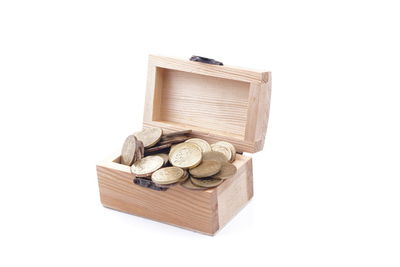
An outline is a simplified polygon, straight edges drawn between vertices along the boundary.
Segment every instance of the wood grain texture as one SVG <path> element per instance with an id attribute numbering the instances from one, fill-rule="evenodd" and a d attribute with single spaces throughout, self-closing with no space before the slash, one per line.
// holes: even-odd
<path id="1" fill-rule="evenodd" d="M 246 119 L 247 119 L 245 127 L 246 130 L 245 135 L 245 140 L 250 141 L 250 142 L 256 139 L 256 132 L 258 121 L 258 117 L 259 105 L 261 104 L 259 98 L 261 88 L 261 84 L 259 83 L 251 83 L 250 85 L 247 104 L 247 114 Z"/>
<path id="2" fill-rule="evenodd" d="M 264 146 L 267 129 L 269 118 L 270 107 L 271 95 L 272 79 L 271 74 L 272 73 L 268 72 L 263 74 L 263 80 L 264 82 L 260 84 L 259 106 L 257 115 L 259 123 L 256 124 L 255 129 L 255 139 L 258 144 L 256 149 L 261 151 Z"/>
<path id="3" fill-rule="evenodd" d="M 143 121 L 152 121 L 153 117 L 157 117 L 158 115 L 157 111 L 159 110 L 158 105 L 158 101 L 160 98 L 159 96 L 155 97 L 156 90 L 157 91 L 161 91 L 157 88 L 162 86 L 162 81 L 160 81 L 157 77 L 157 68 L 153 64 L 149 62 L 148 68 L 147 87 L 145 99 L 143 119 Z"/>
<path id="4" fill-rule="evenodd" d="M 172 69 L 177 70 L 209 76 L 210 76 L 246 82 L 263 82 L 263 72 L 241 68 L 234 67 L 228 66 L 220 66 L 180 59 L 162 56 L 150 55 L 149 60 L 150 64 L 156 66 L 167 69 Z"/>
<path id="5" fill-rule="evenodd" d="M 164 129 L 193 129 L 193 136 L 206 139 L 211 139 L 216 141 L 223 140 L 233 143 L 240 152 L 249 152 L 253 153 L 262 150 L 264 142 L 269 112 L 270 86 L 270 73 L 251 71 L 245 69 L 214 65 L 156 56 L 150 56 L 143 126 L 158 126 Z"/>
<path id="6" fill-rule="evenodd" d="M 237 173 L 238 179 L 229 179 L 224 182 L 221 186 L 217 188 L 218 208 L 218 213 L 219 225 L 221 228 L 227 224 L 248 202 L 252 198 L 253 194 L 252 173 L 252 161 L 250 160 L 246 162 L 246 166 L 241 168 Z"/>
<path id="7" fill-rule="evenodd" d="M 249 199 L 248 192 L 248 187 L 252 185 L 252 177 L 248 177 L 248 169 L 251 165 L 251 158 L 240 155 L 237 155 L 237 159 L 234 163 L 238 169 L 237 174 L 216 188 L 201 191 L 189 190 L 179 185 L 172 187 L 166 191 L 162 192 L 141 187 L 133 183 L 134 176 L 130 173 L 128 166 L 118 164 L 120 154 L 116 154 L 97 165 L 97 171 L 101 202 L 106 207 L 169 224 L 211 235 L 215 234 L 226 222 L 230 220 Z"/>
<path id="8" fill-rule="evenodd" d="M 245 130 L 247 114 L 249 83 L 184 72 L 180 71 L 163 69 L 163 78 L 162 97 L 160 103 L 161 107 L 160 116 L 155 118 L 158 121 L 169 121 L 175 123 L 182 123 L 193 126 L 204 128 L 204 131 L 214 131 L 225 132 L 227 135 L 231 133 L 243 137 Z"/>

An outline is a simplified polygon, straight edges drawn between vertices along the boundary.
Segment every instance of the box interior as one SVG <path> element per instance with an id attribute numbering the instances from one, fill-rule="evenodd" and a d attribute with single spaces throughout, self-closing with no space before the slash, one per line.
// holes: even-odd
<path id="1" fill-rule="evenodd" d="M 153 110 L 153 121 L 190 129 L 205 133 L 209 132 L 244 140 L 248 113 L 250 83 L 236 80 L 227 79 L 171 69 L 156 67 L 156 74 Z"/>

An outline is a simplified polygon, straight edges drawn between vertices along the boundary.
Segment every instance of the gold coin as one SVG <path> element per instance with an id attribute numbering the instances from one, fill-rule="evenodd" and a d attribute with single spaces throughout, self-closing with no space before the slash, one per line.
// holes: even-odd
<path id="1" fill-rule="evenodd" d="M 177 182 L 182 178 L 184 174 L 184 170 L 180 168 L 176 167 L 165 167 L 167 168 L 162 168 L 154 172 L 151 177 L 152 181 L 157 184 L 163 185 L 168 184 L 172 184 Z"/>
<path id="2" fill-rule="evenodd" d="M 131 135 L 127 137 L 123 145 L 123 147 L 121 153 L 121 164 L 127 165 L 131 166 L 135 159 L 135 155 L 137 147 L 137 138 L 133 135 Z"/>
<path id="3" fill-rule="evenodd" d="M 215 187 L 221 184 L 224 181 L 221 179 L 212 179 L 214 178 L 206 179 L 198 179 L 191 177 L 190 179 L 193 184 L 199 186 L 207 188 L 210 188 Z"/>
<path id="4" fill-rule="evenodd" d="M 178 144 L 174 144 L 172 146 L 171 144 L 170 150 L 170 154 L 172 152 L 177 145 Z"/>
<path id="5" fill-rule="evenodd" d="M 187 189 L 194 190 L 205 190 L 208 188 L 198 186 L 193 184 L 191 180 L 192 179 L 188 179 L 180 184 L 182 185 L 182 186 Z"/>
<path id="6" fill-rule="evenodd" d="M 135 175 L 139 177 L 143 177 L 148 176 L 163 166 L 164 162 L 163 158 L 162 158 L 158 156 L 147 156 L 135 162 L 131 167 L 131 172 Z"/>
<path id="7" fill-rule="evenodd" d="M 175 144 L 171 145 L 170 152 L 169 154 L 171 154 L 177 146 L 180 147 L 177 145 L 181 145 L 181 143 L 179 144 Z M 192 143 L 189 143 L 190 145 L 195 147 L 196 148 L 200 151 L 202 151 L 200 147 L 196 144 Z"/>
<path id="8" fill-rule="evenodd" d="M 143 142 L 145 149 L 154 145 L 161 139 L 162 133 L 162 129 L 157 127 L 153 127 L 149 128 L 146 128 L 139 132 L 134 133 L 137 139 Z"/>
<path id="9" fill-rule="evenodd" d="M 180 180 L 178 181 L 181 183 L 186 181 L 189 177 L 189 172 L 185 170 L 184 169 L 184 174 Z"/>
<path id="10" fill-rule="evenodd" d="M 202 154 L 201 150 L 196 144 L 188 143 L 181 143 L 177 145 L 172 149 L 171 150 L 169 154 L 169 159 L 172 165 L 177 167 L 184 168 L 191 168 L 195 167 L 201 163 L 202 158 Z"/>
<path id="11" fill-rule="evenodd" d="M 169 184 L 161 184 L 153 183 L 156 185 L 160 187 L 167 188 L 172 187 L 170 186 L 174 186 L 180 183 L 184 183 L 189 177 L 188 172 L 184 170 L 185 174 L 183 175 L 181 179 L 180 179 L 176 182 Z"/>
<path id="12" fill-rule="evenodd" d="M 198 166 L 194 168 L 189 171 L 192 176 L 196 178 L 202 178 L 211 176 L 217 174 L 221 169 L 221 163 L 217 161 L 205 161 L 203 160 Z"/>
<path id="13" fill-rule="evenodd" d="M 203 153 L 206 152 L 207 152 L 211 151 L 211 147 L 209 143 L 206 141 L 202 139 L 196 138 L 192 138 L 187 140 L 184 142 L 188 142 L 196 144 L 200 147 Z"/>
<path id="14" fill-rule="evenodd" d="M 166 165 L 168 163 L 169 159 L 169 158 L 168 154 L 162 153 L 158 153 L 160 154 L 154 154 L 154 156 L 158 156 L 162 157 L 164 161 L 164 165 Z"/>
<path id="15" fill-rule="evenodd" d="M 212 151 L 221 152 L 226 157 L 229 162 L 232 157 L 232 153 L 230 149 L 225 146 L 222 146 L 217 144 L 213 144 L 211 145 Z"/>
<path id="16" fill-rule="evenodd" d="M 237 170 L 236 166 L 231 163 L 225 162 L 223 162 L 220 170 L 217 174 L 213 175 L 212 174 L 212 178 L 223 179 L 227 179 L 233 176 L 237 171 Z"/>
<path id="17" fill-rule="evenodd" d="M 230 143 L 225 141 L 219 141 L 215 143 L 217 145 L 224 146 L 229 149 L 231 150 L 232 154 L 232 156 L 230 160 L 228 161 L 233 162 L 235 160 L 236 154 L 236 150 L 233 144 Z"/>
<path id="18" fill-rule="evenodd" d="M 133 162 L 134 162 L 143 158 L 144 156 L 144 146 L 142 142 L 138 140 L 137 139 L 137 144 L 135 158 Z"/>
<path id="19" fill-rule="evenodd" d="M 213 160 L 221 162 L 228 162 L 228 160 L 224 154 L 220 152 L 214 151 L 209 152 L 203 153 L 203 160 Z"/>

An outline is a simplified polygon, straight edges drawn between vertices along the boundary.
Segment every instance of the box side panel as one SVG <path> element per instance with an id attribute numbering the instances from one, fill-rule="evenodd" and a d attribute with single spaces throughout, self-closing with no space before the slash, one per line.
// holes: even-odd
<path id="1" fill-rule="evenodd" d="M 175 186 L 165 191 L 156 191 L 138 186 L 133 183 L 133 176 L 129 173 L 102 166 L 97 166 L 97 170 L 101 201 L 104 206 L 120 211 L 185 228 L 196 231 L 208 234 L 214 234 L 219 228 L 218 222 L 216 190 L 196 191 L 191 191 L 179 186 Z"/>
<path id="2" fill-rule="evenodd" d="M 265 82 L 261 83 L 260 88 L 261 91 L 259 97 L 258 111 L 257 115 L 258 119 L 258 122 L 255 128 L 255 139 L 257 143 L 257 150 L 259 151 L 263 149 L 265 141 L 268 124 L 269 118 L 270 109 L 271 93 L 271 86 L 272 82 L 271 73 L 264 73 L 264 77 Z"/>
<path id="3" fill-rule="evenodd" d="M 218 203 L 218 211 L 220 229 L 235 216 L 248 202 L 252 198 L 253 194 L 253 186 L 252 163 L 252 159 L 247 157 L 245 159 L 246 161 L 238 170 L 237 174 L 233 177 L 223 183 L 221 187 L 218 187 L 217 193 Z"/>

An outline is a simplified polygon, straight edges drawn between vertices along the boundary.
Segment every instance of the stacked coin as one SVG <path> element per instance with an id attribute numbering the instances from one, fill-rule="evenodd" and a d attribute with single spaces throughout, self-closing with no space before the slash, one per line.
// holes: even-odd
<path id="1" fill-rule="evenodd" d="M 150 180 L 157 186 L 162 188 L 180 184 L 187 189 L 198 190 L 215 187 L 221 184 L 225 180 L 235 175 L 237 168 L 231 163 L 235 160 L 236 154 L 236 149 L 230 142 L 220 141 L 210 145 L 207 141 L 199 138 L 189 138 L 190 130 L 164 133 L 161 128 L 154 127 L 152 128 L 147 128 L 128 137 L 123 146 L 121 160 L 121 164 L 130 165 L 132 174 L 138 177 Z"/>
<path id="2" fill-rule="evenodd" d="M 181 185 L 186 188 L 194 190 L 198 189 L 209 188 L 215 187 L 221 184 L 223 180 L 227 179 L 231 177 L 235 174 L 237 170 L 235 166 L 230 162 L 233 162 L 236 155 L 236 151 L 233 145 L 227 142 L 218 142 L 214 144 L 208 145 L 211 149 L 203 150 L 202 158 L 202 162 L 196 167 L 189 170 L 191 178 Z M 189 139 L 187 142 L 191 140 Z M 201 140 L 205 142 L 207 141 Z M 199 141 L 195 141 L 196 143 Z"/>
<path id="3" fill-rule="evenodd" d="M 142 159 L 144 155 L 144 147 L 143 142 L 137 139 L 134 135 L 129 135 L 126 139 L 123 146 L 121 154 L 121 164 L 127 165 L 131 165 L 138 160 Z"/>

